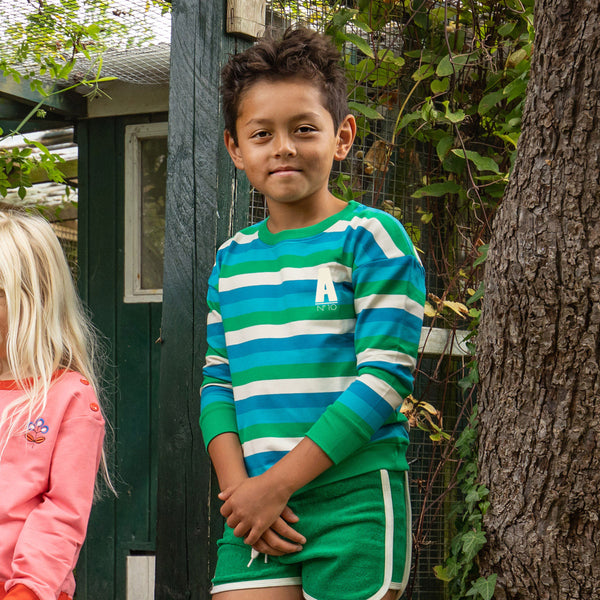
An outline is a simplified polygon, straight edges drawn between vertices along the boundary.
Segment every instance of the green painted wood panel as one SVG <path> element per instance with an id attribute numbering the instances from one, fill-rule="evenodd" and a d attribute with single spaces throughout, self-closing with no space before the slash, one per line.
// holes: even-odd
<path id="1" fill-rule="evenodd" d="M 169 131 L 169 152 L 162 334 L 161 375 L 159 398 L 159 455 L 156 600 L 208 599 L 215 556 L 215 539 L 221 534 L 222 526 L 210 464 L 204 449 L 199 428 L 199 395 L 206 344 L 205 330 L 207 281 L 218 244 L 243 225 L 247 217 L 248 187 L 244 180 L 238 184 L 230 159 L 223 150 L 218 91 L 220 64 L 235 47 L 235 41 L 224 34 L 225 1 L 207 2 L 181 0 L 173 5 Z"/>
<path id="2" fill-rule="evenodd" d="M 154 121 L 165 121 L 167 117 L 162 115 L 99 119 L 82 122 L 77 130 L 80 149 L 80 196 L 79 217 L 81 292 L 92 312 L 94 322 L 106 338 L 109 351 L 106 375 L 108 398 L 111 404 L 110 417 L 114 432 L 111 456 L 119 498 L 107 497 L 94 506 L 87 538 L 77 569 L 77 600 L 126 600 L 126 556 L 132 553 L 154 553 L 156 534 L 158 391 L 160 345 L 155 343 L 160 335 L 162 308 L 160 304 L 127 304 L 123 303 L 124 279 L 124 138 L 126 125 Z"/>

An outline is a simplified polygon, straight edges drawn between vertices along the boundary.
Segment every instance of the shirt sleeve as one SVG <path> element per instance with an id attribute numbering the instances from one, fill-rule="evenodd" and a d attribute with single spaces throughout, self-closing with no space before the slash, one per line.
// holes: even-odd
<path id="1" fill-rule="evenodd" d="M 218 435 L 228 432 L 238 433 L 231 375 L 227 353 L 224 328 L 220 310 L 218 286 L 219 276 L 219 267 L 216 263 L 209 279 L 209 287 L 207 297 L 209 313 L 207 319 L 207 340 L 208 346 L 205 365 L 203 371 L 203 382 L 201 390 L 201 405 L 200 424 L 206 448 L 212 439 Z"/>
<path id="2" fill-rule="evenodd" d="M 393 253 L 388 257 L 364 262 L 355 268 L 353 275 L 356 320 L 355 331 L 355 347 L 358 377 L 319 418 L 307 434 L 336 464 L 368 442 L 376 431 L 400 408 L 403 398 L 411 393 L 422 324 L 425 298 L 425 277 L 423 268 L 410 243 L 412 251 Z"/>
<path id="3" fill-rule="evenodd" d="M 12 577 L 5 586 L 8 591 L 21 584 L 33 592 L 41 600 L 55 600 L 57 592 L 73 569 L 85 538 L 94 492 L 95 482 L 102 451 L 104 435 L 104 421 L 98 409 L 94 392 L 91 388 L 81 394 L 77 404 L 90 414 L 71 416 L 68 408 L 61 424 L 52 455 L 47 489 L 37 507 L 29 513 L 15 546 L 12 564 Z"/>

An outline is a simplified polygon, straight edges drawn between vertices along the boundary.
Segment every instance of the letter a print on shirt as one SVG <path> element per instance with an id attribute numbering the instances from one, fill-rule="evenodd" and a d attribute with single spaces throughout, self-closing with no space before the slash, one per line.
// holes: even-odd
<path id="1" fill-rule="evenodd" d="M 331 274 L 329 268 L 322 267 L 318 271 L 318 277 L 316 294 L 315 299 L 315 304 L 330 304 L 337 303 L 338 300 Z"/>

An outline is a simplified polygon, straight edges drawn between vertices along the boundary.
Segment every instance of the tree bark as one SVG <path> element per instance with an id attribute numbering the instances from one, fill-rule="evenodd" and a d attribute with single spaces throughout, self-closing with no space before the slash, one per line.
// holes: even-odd
<path id="1" fill-rule="evenodd" d="M 479 456 L 482 482 L 489 487 L 491 505 L 485 520 L 489 540 L 482 557 L 483 572 L 499 574 L 495 599 L 567 600 L 599 598 L 600 590 L 600 183 L 600 3 L 596 0 L 537 0 L 535 14 L 536 40 L 517 162 L 502 206 L 496 217 L 486 270 L 486 291 L 479 345 L 481 383 Z"/>

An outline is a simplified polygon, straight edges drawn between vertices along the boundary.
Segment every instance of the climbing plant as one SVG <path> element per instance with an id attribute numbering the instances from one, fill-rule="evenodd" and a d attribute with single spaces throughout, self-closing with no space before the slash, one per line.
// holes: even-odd
<path id="1" fill-rule="evenodd" d="M 420 483 L 425 501 L 420 511 L 439 514 L 448 497 L 452 495 L 452 532 L 446 561 L 435 568 L 435 576 L 444 582 L 450 599 L 492 599 L 497 576 L 481 577 L 476 557 L 486 542 L 483 519 L 488 506 L 487 489 L 478 482 L 477 447 L 477 387 L 479 380 L 475 353 L 483 286 L 483 269 L 493 216 L 501 201 L 516 154 L 534 37 L 532 0 L 365 0 L 324 2 L 306 1 L 272 3 L 286 16 L 329 33 L 343 51 L 349 82 L 350 108 L 358 118 L 358 147 L 350 164 L 334 180 L 337 195 L 345 199 L 359 198 L 401 218 L 422 254 L 428 270 L 434 272 L 438 293 L 430 293 L 425 307 L 427 324 L 464 335 L 469 354 L 458 369 L 442 359 L 424 376 L 448 391 L 456 383 L 463 396 L 453 423 L 427 400 L 427 390 L 418 398 L 408 398 L 403 409 L 413 424 L 427 431 L 436 448 L 427 480 Z M 396 168 L 408 164 L 403 190 L 418 217 L 408 223 L 402 202 L 384 193 Z M 415 564 L 429 539 L 420 514 L 414 532 Z M 433 494 L 436 482 L 444 482 L 441 496 Z M 406 593 L 409 599 L 413 593 L 412 581 Z"/>

